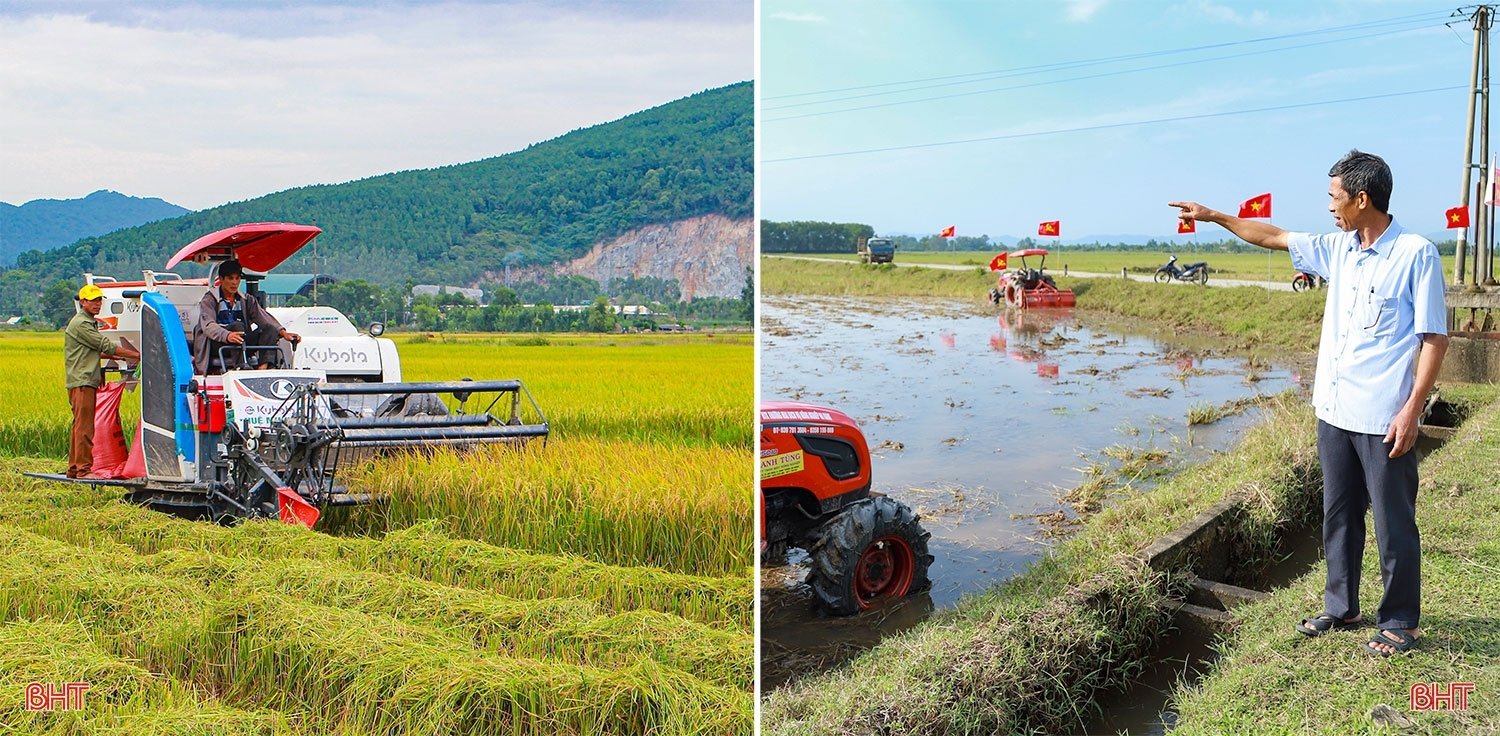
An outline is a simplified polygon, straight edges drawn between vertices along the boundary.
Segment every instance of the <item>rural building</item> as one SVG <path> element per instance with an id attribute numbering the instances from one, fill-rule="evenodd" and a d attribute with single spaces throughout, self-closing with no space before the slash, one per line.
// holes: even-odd
<path id="1" fill-rule="evenodd" d="M 317 286 L 335 283 L 337 279 L 327 275 L 315 274 L 271 274 L 262 278 L 258 285 L 259 298 L 263 305 L 269 307 L 285 306 L 291 298 L 297 296 L 312 297 Z"/>

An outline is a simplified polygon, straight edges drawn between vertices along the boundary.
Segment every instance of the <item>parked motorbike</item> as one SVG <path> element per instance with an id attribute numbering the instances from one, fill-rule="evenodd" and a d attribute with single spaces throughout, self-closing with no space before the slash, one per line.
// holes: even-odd
<path id="1" fill-rule="evenodd" d="M 1172 255 L 1166 264 L 1158 268 L 1155 274 L 1155 282 L 1160 283 L 1166 283 L 1172 280 L 1178 280 L 1206 284 L 1208 279 L 1208 265 L 1206 261 L 1193 263 L 1180 267 L 1176 265 L 1177 256 Z"/>
<path id="2" fill-rule="evenodd" d="M 1320 276 L 1306 272 L 1300 272 L 1292 279 L 1292 287 L 1295 292 L 1300 292 L 1316 288 L 1324 288 L 1327 284 L 1327 280 Z"/>

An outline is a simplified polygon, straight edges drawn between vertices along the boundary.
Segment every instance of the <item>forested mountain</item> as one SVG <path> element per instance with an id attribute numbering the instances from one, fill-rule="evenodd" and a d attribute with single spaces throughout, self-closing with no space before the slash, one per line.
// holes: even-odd
<path id="1" fill-rule="evenodd" d="M 107 190 L 99 190 L 80 199 L 59 200 L 49 199 L 34 200 L 18 206 L 0 202 L 0 267 L 13 264 L 18 254 L 30 250 L 47 250 L 66 246 L 86 237 L 103 235 L 121 229 L 182 215 L 192 210 L 159 199 L 134 197 Z"/>
<path id="2" fill-rule="evenodd" d="M 341 184 L 302 187 L 84 240 L 59 250 L 21 253 L 13 270 L 0 275 L 0 313 L 17 312 L 18 286 L 31 284 L 33 295 L 60 278 L 76 282 L 85 271 L 121 276 L 136 275 L 144 268 L 160 269 L 171 254 L 202 234 L 243 222 L 284 221 L 315 224 L 325 230 L 312 247 L 307 248 L 280 270 L 323 273 L 393 285 L 408 281 L 462 285 L 480 282 L 484 274 L 572 259 L 586 253 L 594 243 L 645 225 L 709 214 L 748 219 L 753 213 L 753 85 L 745 82 L 697 94 L 608 123 L 578 130 L 517 152 L 465 164 L 383 175 Z M 198 267 L 187 263 L 175 269 L 185 276 L 199 275 Z"/>

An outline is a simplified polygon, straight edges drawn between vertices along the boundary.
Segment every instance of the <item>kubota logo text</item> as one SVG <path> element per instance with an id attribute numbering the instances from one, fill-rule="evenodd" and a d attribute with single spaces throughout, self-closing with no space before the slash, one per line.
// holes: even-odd
<path id="1" fill-rule="evenodd" d="M 341 350 L 337 349 L 308 346 L 301 350 L 309 360 L 321 364 L 346 363 L 365 363 L 369 361 L 369 357 L 365 351 L 351 348 Z"/>

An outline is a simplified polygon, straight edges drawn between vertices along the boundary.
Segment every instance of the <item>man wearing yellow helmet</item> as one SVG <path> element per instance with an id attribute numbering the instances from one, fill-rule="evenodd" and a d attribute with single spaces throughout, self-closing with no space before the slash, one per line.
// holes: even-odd
<path id="1" fill-rule="evenodd" d="M 97 390 L 102 382 L 101 356 L 139 360 L 140 354 L 132 348 L 117 345 L 100 333 L 95 319 L 102 308 L 103 292 L 98 286 L 87 284 L 80 289 L 77 296 L 80 310 L 68 323 L 65 330 L 65 355 L 66 385 L 72 410 L 73 422 L 70 439 L 69 464 L 66 474 L 69 478 L 91 478 Z"/>

